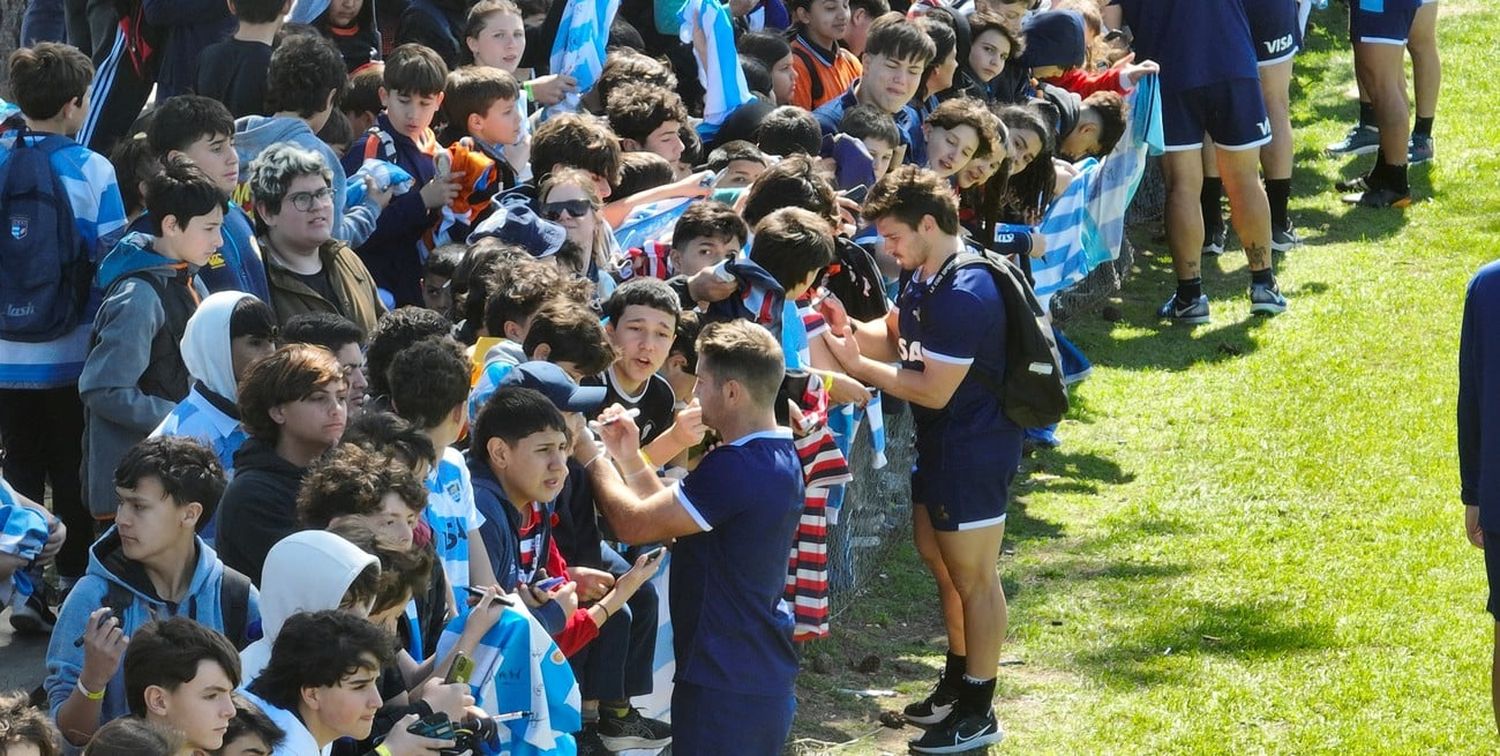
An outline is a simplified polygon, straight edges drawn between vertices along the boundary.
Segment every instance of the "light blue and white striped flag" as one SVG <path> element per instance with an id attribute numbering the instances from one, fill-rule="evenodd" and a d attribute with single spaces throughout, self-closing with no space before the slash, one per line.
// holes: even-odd
<path id="1" fill-rule="evenodd" d="M 1151 74 L 1143 78 L 1129 98 L 1130 118 L 1127 129 L 1113 152 L 1101 160 L 1088 159 L 1080 165 L 1081 173 L 1053 203 L 1039 228 L 1046 240 L 1047 254 L 1031 262 L 1036 294 L 1045 309 L 1052 295 L 1078 282 L 1099 266 L 1118 258 L 1125 231 L 1125 215 L 1143 176 L 1147 155 L 1162 154 L 1163 145 L 1158 78 Z"/>
<path id="2" fill-rule="evenodd" d="M 687 0 L 683 6 L 680 18 L 682 23 L 679 33 L 682 42 L 692 44 L 698 65 L 698 75 L 705 88 L 704 121 L 697 126 L 699 136 L 706 142 L 710 140 L 730 113 L 755 99 L 751 94 L 738 59 L 730 14 L 721 0 Z"/>
<path id="3" fill-rule="evenodd" d="M 559 111 L 569 112 L 578 110 L 579 96 L 589 91 L 596 84 L 604 65 L 610 28 L 620 5 L 620 0 L 568 0 L 550 56 L 550 72 L 556 74 L 566 74 L 576 78 L 578 90 L 553 107 Z"/>

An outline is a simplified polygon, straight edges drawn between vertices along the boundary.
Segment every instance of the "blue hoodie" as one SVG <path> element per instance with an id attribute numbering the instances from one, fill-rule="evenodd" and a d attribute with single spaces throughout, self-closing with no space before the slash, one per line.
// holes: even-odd
<path id="1" fill-rule="evenodd" d="M 127 558 L 123 552 L 117 530 L 112 527 L 91 546 L 89 564 L 85 575 L 78 581 L 60 608 L 47 653 L 47 676 L 44 683 L 52 719 L 77 685 L 83 667 L 84 649 L 73 644 L 84 633 L 90 614 L 104 604 L 111 585 L 122 587 L 132 600 L 119 617 L 125 635 L 131 635 L 152 619 L 173 616 L 187 616 L 210 628 L 224 632 L 224 619 L 221 615 L 220 589 L 224 568 L 213 549 L 195 536 L 197 560 L 184 601 L 173 604 L 159 598 L 140 564 Z M 100 724 L 129 714 L 121 668 L 108 683 L 101 710 Z M 258 593 L 252 586 L 246 620 L 250 626 L 256 625 L 260 618 Z"/>
<path id="2" fill-rule="evenodd" d="M 94 322 L 90 347 L 78 385 L 85 412 L 83 479 L 85 499 L 95 516 L 108 516 L 115 511 L 115 495 L 112 478 L 116 465 L 130 447 L 146 437 L 188 393 L 188 373 L 177 344 L 189 317 L 206 292 L 194 275 L 196 268 L 152 251 L 153 237 L 133 232 L 122 239 L 100 264 L 95 283 L 105 293 Z M 166 307 L 153 286 L 134 274 L 145 272 L 165 291 L 174 293 L 173 307 Z M 166 386 L 148 391 L 156 383 Z"/>
<path id="3" fill-rule="evenodd" d="M 264 260 L 256 241 L 254 225 L 247 213 L 238 205 L 231 201 L 226 202 L 221 230 L 222 246 L 197 274 L 209 292 L 236 291 L 250 294 L 264 302 L 271 302 Z M 129 231 L 150 234 L 152 223 L 149 212 L 143 214 L 130 224 Z"/>

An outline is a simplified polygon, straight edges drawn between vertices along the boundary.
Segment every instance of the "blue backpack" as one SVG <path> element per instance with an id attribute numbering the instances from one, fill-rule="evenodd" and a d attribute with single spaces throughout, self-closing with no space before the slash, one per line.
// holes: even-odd
<path id="1" fill-rule="evenodd" d="M 76 227 L 68 193 L 50 160 L 55 152 L 75 143 L 62 136 L 33 134 L 22 124 L 14 124 L 16 137 L 8 159 L 0 167 L 0 338 L 18 342 L 40 343 L 54 340 L 70 333 L 80 323 L 90 292 L 93 266 Z"/>

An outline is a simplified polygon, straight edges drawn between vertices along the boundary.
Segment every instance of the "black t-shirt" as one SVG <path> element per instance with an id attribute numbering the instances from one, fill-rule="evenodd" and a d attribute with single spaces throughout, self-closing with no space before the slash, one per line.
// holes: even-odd
<path id="1" fill-rule="evenodd" d="M 239 40 L 231 38 L 205 48 L 200 55 L 196 87 L 198 94 L 223 102 L 235 118 L 251 115 L 270 115 L 265 103 L 266 76 L 272 52 L 271 46 L 259 42 Z"/>
<path id="2" fill-rule="evenodd" d="M 641 431 L 641 444 L 649 444 L 672 425 L 675 414 L 675 395 L 669 383 L 659 375 L 653 374 L 637 395 L 631 396 L 625 394 L 617 385 L 612 367 L 602 375 L 585 378 L 582 384 L 593 386 L 606 386 L 607 392 L 603 407 L 618 403 L 626 409 L 639 408 L 640 413 L 634 420 Z"/>
<path id="3" fill-rule="evenodd" d="M 340 304 L 326 269 L 317 273 L 309 274 L 291 273 L 299 281 L 317 293 L 337 308 Z"/>

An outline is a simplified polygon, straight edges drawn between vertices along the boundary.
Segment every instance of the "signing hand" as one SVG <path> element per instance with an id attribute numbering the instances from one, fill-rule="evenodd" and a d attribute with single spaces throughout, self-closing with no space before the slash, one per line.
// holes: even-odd
<path id="1" fill-rule="evenodd" d="M 596 431 L 611 457 L 619 462 L 638 457 L 639 449 L 639 428 L 621 405 L 615 404 L 607 408 L 600 414 Z"/>
<path id="2" fill-rule="evenodd" d="M 694 446 L 701 442 L 708 427 L 703 423 L 701 406 L 695 397 L 690 403 L 676 414 L 673 426 L 668 431 L 674 441 L 685 447 Z"/>
<path id="3" fill-rule="evenodd" d="M 123 632 L 120 621 L 108 607 L 102 607 L 89 614 L 84 635 L 84 659 L 80 680 L 89 691 L 103 690 L 118 670 L 130 638 Z"/>

